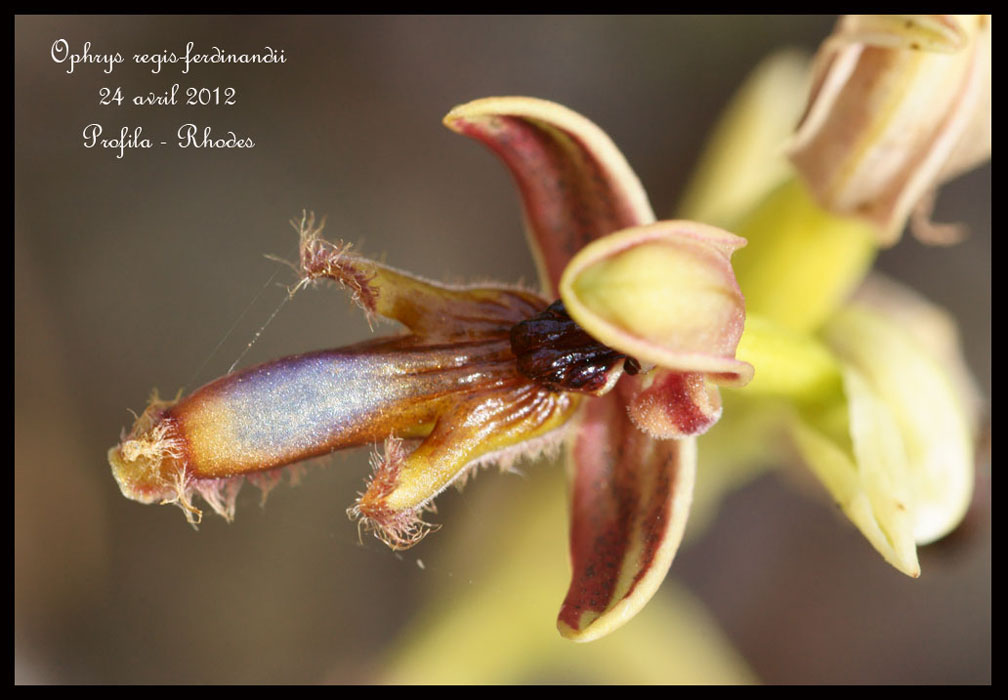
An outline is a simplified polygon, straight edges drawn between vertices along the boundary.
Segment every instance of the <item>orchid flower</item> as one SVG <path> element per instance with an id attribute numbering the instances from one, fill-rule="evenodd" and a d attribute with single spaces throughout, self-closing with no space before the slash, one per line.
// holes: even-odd
<path id="1" fill-rule="evenodd" d="M 916 547 L 943 537 L 963 520 L 973 489 L 973 447 L 978 399 L 960 356 L 953 322 L 919 297 L 868 272 L 879 245 L 890 244 L 903 228 L 916 201 L 951 173 L 983 156 L 984 126 L 989 153 L 989 18 L 846 18 L 818 56 L 810 103 L 791 145 L 792 170 L 778 148 L 800 108 L 799 90 L 782 88 L 782 84 L 800 85 L 794 60 L 777 58 L 767 63 L 731 107 L 700 170 L 705 176 L 688 196 L 682 214 L 734 229 L 750 242 L 734 263 L 747 303 L 747 325 L 737 354 L 756 365 L 755 381 L 732 397 L 734 423 L 712 437 L 714 445 L 738 444 L 729 431 L 738 428 L 756 444 L 790 444 L 870 542 L 894 567 L 911 576 L 920 575 Z M 854 36 L 881 48 L 851 50 L 858 61 L 856 70 L 832 60 L 839 47 L 847 49 Z M 920 54 L 943 48 L 961 54 L 955 80 L 946 80 L 953 59 Z M 913 107 L 932 95 L 940 113 Z M 742 463 L 761 458 L 751 451 L 728 457 Z M 748 160 L 732 159 L 723 144 L 730 143 Z M 756 411 L 761 415 L 759 423 L 745 420 Z M 876 179 L 855 176 L 861 168 Z"/>
<path id="2" fill-rule="evenodd" d="M 979 401 L 961 354 L 954 319 L 910 290 L 868 271 L 887 230 L 879 223 L 830 211 L 813 194 L 784 154 L 809 93 L 808 60 L 789 50 L 763 60 L 733 100 L 714 132 L 677 215 L 740 232 L 749 242 L 732 260 L 746 301 L 746 326 L 736 354 L 756 367 L 753 380 L 743 388 L 724 388 L 725 416 L 704 436 L 689 532 L 697 533 L 722 495 L 769 468 L 801 462 L 883 557 L 908 575 L 919 574 L 916 546 L 936 539 L 956 526 L 969 504 L 973 471 L 973 445 Z M 718 634 L 683 608 L 680 590 L 666 581 L 661 603 L 677 605 L 674 611 L 651 604 L 633 626 L 598 643 L 599 654 L 566 655 L 567 650 L 545 638 L 528 618 L 510 612 L 509 600 L 537 594 L 523 586 L 516 569 L 544 571 L 551 543 L 534 534 L 545 511 L 539 492 L 522 513 L 520 531 L 528 520 L 530 532 L 516 543 L 514 555 L 492 560 L 485 584 L 460 595 L 440 596 L 422 614 L 392 658 L 387 679 L 396 682 L 442 682 L 464 678 L 510 682 L 551 667 L 591 680 L 598 673 L 638 681 L 668 671 L 658 682 L 704 682 L 702 669 L 710 670 L 716 683 L 740 681 L 731 652 L 721 649 L 714 664 L 694 656 Z M 945 20 L 912 20 L 909 30 L 945 25 Z M 932 46 L 934 37 L 919 36 L 904 42 Z M 494 654 L 485 654 L 487 630 L 492 630 Z M 690 626 L 703 632 L 683 640 L 679 633 Z M 886 147 L 862 135 L 869 151 Z M 650 654 L 656 647 L 663 650 L 656 669 Z M 898 149 L 889 156 L 898 162 L 908 155 Z M 885 26 L 889 19 L 859 21 Z"/>
<path id="3" fill-rule="evenodd" d="M 696 460 L 695 438 L 721 417 L 718 384 L 743 385 L 752 377 L 752 366 L 733 357 L 744 326 L 745 308 L 729 259 L 745 240 L 711 226 L 687 221 L 656 221 L 639 181 L 609 138 L 589 120 L 554 103 L 527 98 L 490 98 L 454 108 L 444 120 L 450 128 L 486 143 L 512 170 L 522 196 L 530 240 L 541 274 L 541 292 L 503 286 L 453 287 L 424 280 L 352 253 L 346 244 L 324 241 L 312 216 L 299 220 L 301 287 L 318 279 L 339 283 L 369 316 L 399 321 L 408 332 L 346 348 L 288 357 L 228 375 L 175 402 L 154 400 L 108 457 L 123 495 L 142 502 L 176 503 L 194 525 L 202 516 L 192 499 L 196 493 L 227 520 L 233 517 L 237 492 L 246 477 L 267 492 L 284 466 L 330 451 L 384 441 L 384 454 L 375 456 L 373 475 L 348 514 L 395 550 L 412 546 L 434 527 L 422 517 L 436 495 L 489 461 L 507 468 L 520 456 L 534 455 L 567 439 L 571 464 L 571 553 L 574 575 L 557 623 L 563 635 L 582 642 L 602 636 L 632 617 L 658 589 L 681 539 L 692 494 Z"/>
<path id="4" fill-rule="evenodd" d="M 639 181 L 609 138 L 590 121 L 558 105 L 528 98 L 492 98 L 457 107 L 444 120 L 451 129 L 485 143 L 510 169 L 518 185 L 541 286 L 538 292 L 502 286 L 450 287 L 417 278 L 325 241 L 310 216 L 300 220 L 302 283 L 330 279 L 348 290 L 369 316 L 399 320 L 408 332 L 338 350 L 285 358 L 220 379 L 178 402 L 153 402 L 108 458 L 124 495 L 145 502 L 175 502 L 197 523 L 196 492 L 227 519 L 233 516 L 236 491 L 246 477 L 268 491 L 281 467 L 331 450 L 386 441 L 369 484 L 348 513 L 394 549 L 411 546 L 433 528 L 422 515 L 446 486 L 461 483 L 478 465 L 494 462 L 504 466 L 564 443 L 570 474 L 570 548 L 573 576 L 557 622 L 562 635 L 582 642 L 604 636 L 636 614 L 660 586 L 682 537 L 694 490 L 697 460 L 696 437 L 717 423 L 724 399 L 734 410 L 713 435 L 713 447 L 783 461 L 789 443 L 883 558 L 908 575 L 920 575 L 915 548 L 953 530 L 968 506 L 972 485 L 971 400 L 949 332 L 922 331 L 921 318 L 936 316 L 932 308 L 908 295 L 871 293 L 880 283 L 866 277 L 878 247 L 902 228 L 915 200 L 974 156 L 974 147 L 917 157 L 898 138 L 890 120 L 908 115 L 903 107 L 878 112 L 876 92 L 842 93 L 837 105 L 861 104 L 867 126 L 851 156 L 906 174 L 913 187 L 876 185 L 863 201 L 884 202 L 885 217 L 865 216 L 873 208 L 857 205 L 854 217 L 819 191 L 803 160 L 821 161 L 844 140 L 829 131 L 831 109 L 810 106 L 796 141 L 793 171 L 771 136 L 794 123 L 782 118 L 798 91 L 780 88 L 782 71 L 794 77 L 793 63 L 779 62 L 764 70 L 731 110 L 683 210 L 687 220 L 657 222 Z M 945 21 L 915 20 L 899 27 L 900 41 L 884 38 L 893 22 L 866 19 L 859 37 L 893 51 L 930 50 L 950 41 Z M 952 114 L 966 99 L 972 106 L 953 123 L 984 124 L 984 98 L 950 80 Z M 977 31 L 974 65 L 983 65 L 983 31 Z M 882 96 L 901 83 L 898 76 L 882 80 Z M 914 69 L 940 70 L 941 62 L 912 62 Z M 814 101 L 830 94 L 828 78 L 813 93 Z M 959 130 L 945 141 L 972 144 Z"/>

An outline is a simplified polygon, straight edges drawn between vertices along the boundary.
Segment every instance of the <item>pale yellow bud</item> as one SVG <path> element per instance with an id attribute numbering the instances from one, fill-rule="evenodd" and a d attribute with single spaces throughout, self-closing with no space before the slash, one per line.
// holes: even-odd
<path id="1" fill-rule="evenodd" d="M 881 245 L 896 243 L 910 214 L 918 205 L 927 210 L 933 190 L 942 182 L 990 157 L 991 32 L 989 16 L 950 17 L 946 16 L 847 16 L 840 21 L 835 32 L 820 48 L 808 107 L 789 148 L 790 157 L 823 206 L 834 212 L 862 217 L 876 226 Z M 920 225 L 914 231 L 931 237 L 932 241 L 949 230 Z"/>

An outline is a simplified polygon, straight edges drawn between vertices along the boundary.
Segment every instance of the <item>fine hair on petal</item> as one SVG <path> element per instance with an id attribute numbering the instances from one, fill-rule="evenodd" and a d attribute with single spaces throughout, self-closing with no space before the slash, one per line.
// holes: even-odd
<path id="1" fill-rule="evenodd" d="M 334 243 L 322 238 L 321 234 L 324 227 L 324 220 L 316 225 L 315 214 L 302 212 L 301 220 L 291 220 L 292 225 L 299 233 L 300 239 L 299 248 L 300 272 L 303 276 L 294 291 L 317 279 L 323 278 L 335 281 L 350 292 L 352 300 L 366 312 L 370 324 L 377 307 L 377 297 L 378 291 L 371 283 L 374 277 L 374 272 L 357 263 L 357 257 L 349 253 L 352 244 L 340 240 Z"/>
<path id="2" fill-rule="evenodd" d="M 433 507 L 424 506 L 395 510 L 384 505 L 385 500 L 396 486 L 406 455 L 402 439 L 391 436 L 385 442 L 383 455 L 375 451 L 371 456 L 372 474 L 367 483 L 365 491 L 358 494 L 357 500 L 347 511 L 348 518 L 357 521 L 359 540 L 364 531 L 370 531 L 381 541 L 393 550 L 403 550 L 414 546 L 428 534 L 440 528 L 440 524 L 428 523 L 420 515 L 425 510 L 433 511 Z"/>

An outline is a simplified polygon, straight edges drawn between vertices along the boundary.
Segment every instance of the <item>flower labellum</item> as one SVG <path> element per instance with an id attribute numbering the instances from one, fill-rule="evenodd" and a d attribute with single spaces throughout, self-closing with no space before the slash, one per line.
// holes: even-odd
<path id="1" fill-rule="evenodd" d="M 478 464 L 491 459 L 507 467 L 520 454 L 540 452 L 573 414 L 581 399 L 575 394 L 554 391 L 519 372 L 509 339 L 512 326 L 542 311 L 547 303 L 534 293 L 508 287 L 449 287 L 428 282 L 350 253 L 348 247 L 321 240 L 311 218 L 301 222 L 302 283 L 321 278 L 340 283 L 368 314 L 399 320 L 409 332 L 337 350 L 320 351 L 279 359 L 223 377 L 177 402 L 154 401 L 108 458 L 124 496 L 143 502 L 177 503 L 195 525 L 202 514 L 191 502 L 197 493 L 228 521 L 233 517 L 236 495 L 245 477 L 266 490 L 276 483 L 281 467 L 338 449 L 385 442 L 385 454 L 375 460 L 373 477 L 349 513 L 394 549 L 412 545 L 432 528 L 420 516 L 435 496 Z"/>

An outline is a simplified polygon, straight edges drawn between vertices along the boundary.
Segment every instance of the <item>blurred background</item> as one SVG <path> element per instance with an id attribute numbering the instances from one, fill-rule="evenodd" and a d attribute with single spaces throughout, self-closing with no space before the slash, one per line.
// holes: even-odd
<path id="1" fill-rule="evenodd" d="M 365 339 L 370 332 L 361 314 L 336 289 L 302 292 L 280 310 L 250 349 L 246 347 L 283 300 L 294 273 L 263 255 L 294 259 L 296 237 L 286 221 L 306 208 L 328 216 L 327 235 L 359 243 L 359 250 L 435 280 L 535 281 L 515 192 L 504 168 L 481 147 L 446 130 L 439 121 L 453 105 L 489 95 L 530 95 L 558 101 L 588 116 L 611 136 L 640 176 L 659 216 L 670 214 L 720 110 L 760 58 L 788 45 L 812 52 L 833 26 L 832 17 L 23 17 L 15 17 L 15 681 L 19 683 L 278 683 L 373 682 L 395 677 L 396 659 L 432 600 L 464 599 L 489 584 L 523 509 L 548 490 L 559 513 L 565 502 L 556 464 L 527 464 L 522 477 L 488 473 L 437 500 L 442 531 L 400 556 L 358 532 L 344 514 L 368 474 L 367 449 L 328 458 L 296 487 L 279 486 L 261 509 L 257 490 L 246 486 L 231 526 L 209 513 L 197 534 L 176 509 L 139 505 L 121 497 L 104 456 L 156 386 L 164 396 L 188 392 L 238 366 Z M 892 570 L 821 494 L 803 492 L 770 475 L 729 496 L 710 528 L 691 534 L 658 598 L 683 590 L 749 670 L 708 680 L 729 682 L 747 676 L 771 683 L 989 683 L 991 678 L 990 452 L 979 468 L 976 510 L 953 538 L 921 551 L 922 577 L 913 581 Z M 986 397 L 990 397 L 990 164 L 942 189 L 935 220 L 967 222 L 972 236 L 952 249 L 926 248 L 908 237 L 881 257 L 878 266 L 950 310 L 960 324 L 966 358 Z M 255 139 L 254 150 L 181 150 L 170 146 L 125 152 L 83 148 L 82 129 L 99 122 L 110 137 L 126 125 L 168 143 L 186 122 Z M 198 51 L 261 52 L 266 45 L 285 52 L 282 65 L 166 66 L 156 75 L 129 60 L 134 53 L 182 51 L 190 40 Z M 131 96 L 169 91 L 172 85 L 236 89 L 235 106 L 132 106 Z M 558 640 L 567 656 L 494 681 L 612 681 L 600 672 L 581 674 L 577 647 Z M 100 65 L 55 64 L 49 50 L 62 37 L 73 52 L 120 53 L 128 60 L 106 75 Z M 549 635 L 564 592 L 561 584 L 531 618 Z M 99 89 L 121 87 L 124 105 L 99 105 Z M 541 535 L 562 550 L 565 534 L 560 526 Z M 472 648 L 494 655 L 494 631 Z M 527 571 L 525 584 L 534 587 L 541 572 Z M 617 634 L 633 640 L 636 620 Z M 562 554 L 551 564 L 565 576 Z"/>

